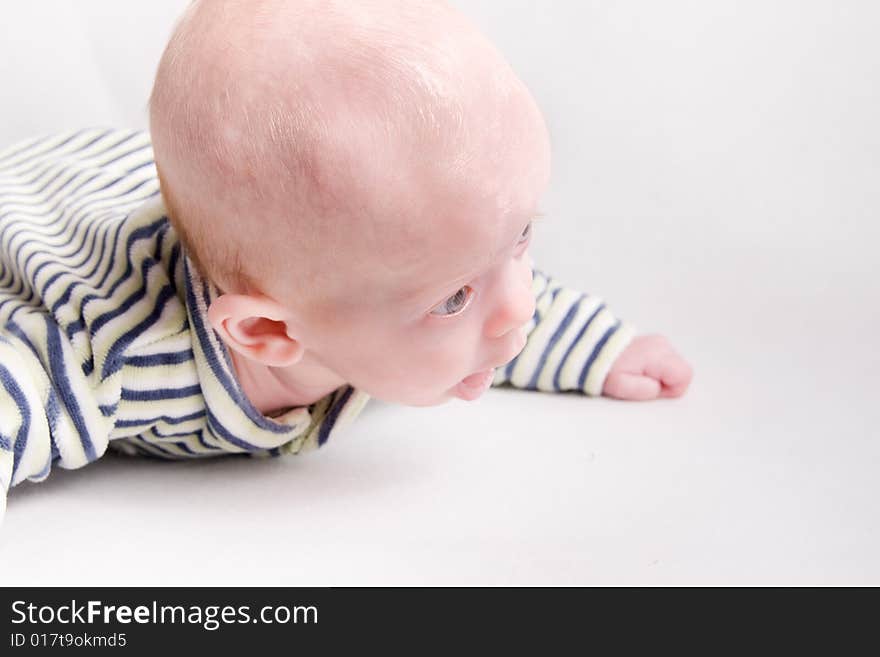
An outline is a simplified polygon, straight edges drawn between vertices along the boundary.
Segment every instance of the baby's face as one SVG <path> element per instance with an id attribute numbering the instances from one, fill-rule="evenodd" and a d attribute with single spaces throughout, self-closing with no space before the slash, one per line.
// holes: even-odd
<path id="1" fill-rule="evenodd" d="M 424 266 L 386 287 L 381 295 L 350 298 L 339 304 L 335 319 L 321 323 L 322 334 L 312 343 L 321 361 L 343 379 L 379 399 L 413 405 L 439 404 L 452 397 L 475 399 L 489 386 L 494 369 L 510 361 L 525 346 L 523 327 L 534 311 L 528 248 L 531 236 L 531 223 L 522 216 L 508 216 L 489 231 L 455 231 L 418 251 Z"/>
<path id="2" fill-rule="evenodd" d="M 385 196 L 397 219 L 376 222 L 370 230 L 354 230 L 350 239 L 336 245 L 335 259 L 346 269 L 344 293 L 330 301 L 321 314 L 311 319 L 305 345 L 317 360 L 347 382 L 377 398 L 410 405 L 434 405 L 455 397 L 470 400 L 479 397 L 490 385 L 494 369 L 512 360 L 526 344 L 523 327 L 534 314 L 531 264 L 528 251 L 538 200 L 549 178 L 549 148 L 542 124 L 533 126 L 537 133 L 502 158 L 487 158 L 487 170 L 451 179 L 422 170 L 418 176 L 409 176 Z"/>

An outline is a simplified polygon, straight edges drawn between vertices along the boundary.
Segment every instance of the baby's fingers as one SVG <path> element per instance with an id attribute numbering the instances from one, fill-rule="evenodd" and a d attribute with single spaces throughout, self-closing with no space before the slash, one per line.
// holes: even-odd
<path id="1" fill-rule="evenodd" d="M 623 400 L 642 401 L 655 399 L 660 395 L 661 385 L 657 380 L 643 375 L 620 372 L 612 372 L 607 378 L 603 388 L 603 394 L 610 397 Z"/>
<path id="2" fill-rule="evenodd" d="M 664 383 L 660 392 L 660 396 L 664 398 L 673 398 L 682 396 L 685 393 L 689 386 L 690 378 L 682 382 L 670 385 Z"/>
<path id="3" fill-rule="evenodd" d="M 692 370 L 689 364 L 676 354 L 672 353 L 659 361 L 656 366 L 647 368 L 645 374 L 656 379 L 661 382 L 662 386 L 659 396 L 666 398 L 679 397 L 685 393 L 692 379 Z"/>

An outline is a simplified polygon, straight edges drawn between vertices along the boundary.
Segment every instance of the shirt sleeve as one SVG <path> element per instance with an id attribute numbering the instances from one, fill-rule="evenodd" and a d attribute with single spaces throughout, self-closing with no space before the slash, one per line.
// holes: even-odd
<path id="1" fill-rule="evenodd" d="M 526 328 L 528 339 L 524 350 L 507 365 L 497 369 L 493 386 L 508 385 L 520 389 L 550 392 L 578 391 L 591 396 L 601 395 L 605 380 L 614 362 L 630 343 L 635 335 L 635 328 L 630 324 L 615 317 L 600 297 L 567 288 L 542 272 L 535 270 L 533 274 L 533 292 L 536 298 L 536 311 Z"/>
<path id="2" fill-rule="evenodd" d="M 106 449 L 113 418 L 105 416 L 95 398 L 91 387 L 61 329 L 43 312 L 22 312 L 15 321 L 8 321 L 0 330 L 0 522 L 3 516 L 8 490 L 24 480 L 41 481 L 47 477 L 53 464 L 66 468 L 77 468 L 100 457 Z"/>

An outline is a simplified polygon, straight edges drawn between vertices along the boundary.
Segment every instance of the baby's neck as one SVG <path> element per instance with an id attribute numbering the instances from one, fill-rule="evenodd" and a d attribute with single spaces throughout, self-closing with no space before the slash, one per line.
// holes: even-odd
<path id="1" fill-rule="evenodd" d="M 265 415 L 287 408 L 312 404 L 347 383 L 310 358 L 308 354 L 297 364 L 286 368 L 271 367 L 245 357 L 230 349 L 230 354 L 237 377 L 244 393 L 258 411 Z"/>

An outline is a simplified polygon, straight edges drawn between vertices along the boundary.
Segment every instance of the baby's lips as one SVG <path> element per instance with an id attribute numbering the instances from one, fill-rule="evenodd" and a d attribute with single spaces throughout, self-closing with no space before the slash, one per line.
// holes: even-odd
<path id="1" fill-rule="evenodd" d="M 494 369 L 490 369 L 475 373 L 466 377 L 456 386 L 455 390 L 456 396 L 467 401 L 473 401 L 482 395 L 490 386 L 494 378 Z"/>
<path id="2" fill-rule="evenodd" d="M 460 382 L 463 386 L 474 388 L 478 388 L 483 387 L 486 377 L 492 377 L 494 374 L 494 369 L 490 369 L 475 373 L 465 378 Z"/>

